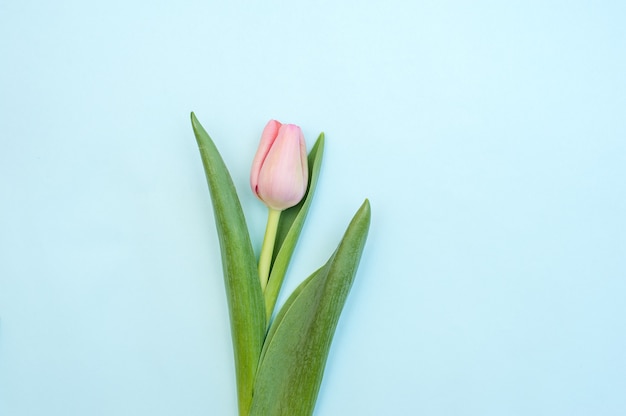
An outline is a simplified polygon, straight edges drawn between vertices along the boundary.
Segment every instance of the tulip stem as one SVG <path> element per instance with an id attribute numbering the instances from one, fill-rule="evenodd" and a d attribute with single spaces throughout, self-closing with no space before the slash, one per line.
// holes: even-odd
<path id="1" fill-rule="evenodd" d="M 260 281 L 262 290 L 264 293 L 269 278 L 271 262 L 272 260 L 275 242 L 281 211 L 270 208 L 268 210 L 268 217 L 264 239 L 259 260 L 259 264 L 258 268 Z"/>

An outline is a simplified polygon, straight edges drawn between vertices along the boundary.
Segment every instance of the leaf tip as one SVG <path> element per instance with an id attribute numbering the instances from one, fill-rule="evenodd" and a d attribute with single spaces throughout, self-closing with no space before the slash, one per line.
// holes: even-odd
<path id="1" fill-rule="evenodd" d="M 370 203 L 368 198 L 366 198 L 363 203 L 359 210 L 364 212 L 368 217 L 371 215 L 371 210 Z"/>
<path id="2" fill-rule="evenodd" d="M 192 125 L 194 128 L 195 129 L 199 123 L 199 122 L 194 112 L 193 111 L 190 113 L 190 117 Z"/>

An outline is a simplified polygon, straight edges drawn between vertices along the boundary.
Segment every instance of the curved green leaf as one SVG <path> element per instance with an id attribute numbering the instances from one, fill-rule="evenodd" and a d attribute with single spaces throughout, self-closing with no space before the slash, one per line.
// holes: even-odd
<path id="1" fill-rule="evenodd" d="M 312 414 L 322 378 L 330 346 L 339 317 L 353 281 L 367 236 L 370 220 L 370 207 L 367 199 L 352 220 L 338 248 L 325 265 L 314 273 L 297 288 L 280 311 L 270 328 L 263 349 L 255 382 L 250 416 L 306 416 Z"/>
<path id="2" fill-rule="evenodd" d="M 264 293 L 266 308 L 266 317 L 269 322 L 271 316 L 290 261 L 309 209 L 317 183 L 320 171 L 323 154 L 324 144 L 324 134 L 321 133 L 308 155 L 309 182 L 306 194 L 300 203 L 293 207 L 286 210 L 281 213 L 277 232 L 273 258 L 273 262 L 268 283 Z"/>
<path id="3" fill-rule="evenodd" d="M 242 209 L 236 191 L 229 173 L 215 145 L 193 113 L 191 113 L 191 121 L 202 159 L 214 209 L 216 226 L 220 244 L 223 270 L 229 309 L 236 370 L 239 407 L 240 415 L 248 415 L 251 402 L 253 385 L 266 329 L 264 302 L 259 280 L 256 262 Z"/>

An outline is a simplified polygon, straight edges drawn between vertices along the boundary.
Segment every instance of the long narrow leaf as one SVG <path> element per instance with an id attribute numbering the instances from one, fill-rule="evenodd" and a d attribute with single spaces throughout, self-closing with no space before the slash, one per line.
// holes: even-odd
<path id="1" fill-rule="evenodd" d="M 320 171 L 323 154 L 324 144 L 324 135 L 322 132 L 308 155 L 309 181 L 307 191 L 302 201 L 297 205 L 282 212 L 280 217 L 275 246 L 273 263 L 271 269 L 269 281 L 264 293 L 266 308 L 266 315 L 268 322 L 271 316 L 291 258 L 300 234 L 302 230 L 316 187 Z"/>
<path id="2" fill-rule="evenodd" d="M 229 309 L 236 370 L 239 407 L 240 415 L 247 416 L 251 402 L 253 385 L 266 329 L 264 301 L 259 281 L 256 262 L 242 209 L 236 191 L 229 173 L 215 145 L 203 127 L 192 112 L 191 119 L 193 128 L 200 150 L 213 205 L 217 231 L 219 238 L 226 291 Z"/>
<path id="3" fill-rule="evenodd" d="M 339 317 L 355 276 L 367 235 L 370 221 L 370 207 L 367 199 L 354 217 L 337 249 L 328 262 L 300 285 L 282 308 L 271 327 L 265 342 L 254 388 L 251 416 L 307 416 L 312 414 L 322 378 L 330 346 Z"/>

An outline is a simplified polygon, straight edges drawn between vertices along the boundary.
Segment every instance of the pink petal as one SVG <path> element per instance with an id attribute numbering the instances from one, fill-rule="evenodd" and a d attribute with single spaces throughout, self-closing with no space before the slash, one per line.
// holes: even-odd
<path id="1" fill-rule="evenodd" d="M 260 170 L 269 151 L 277 136 L 282 124 L 275 120 L 270 120 L 265 127 L 262 133 L 260 143 L 252 163 L 250 178 L 250 183 L 252 191 L 258 196 L 258 182 Z"/>

